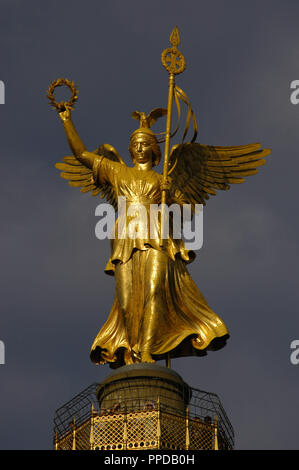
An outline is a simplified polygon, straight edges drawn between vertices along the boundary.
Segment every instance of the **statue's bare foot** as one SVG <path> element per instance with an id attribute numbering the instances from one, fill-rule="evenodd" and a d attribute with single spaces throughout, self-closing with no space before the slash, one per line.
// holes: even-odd
<path id="1" fill-rule="evenodd" d="M 146 351 L 141 353 L 141 362 L 151 363 L 155 363 L 155 360 L 154 360 L 149 352 Z"/>

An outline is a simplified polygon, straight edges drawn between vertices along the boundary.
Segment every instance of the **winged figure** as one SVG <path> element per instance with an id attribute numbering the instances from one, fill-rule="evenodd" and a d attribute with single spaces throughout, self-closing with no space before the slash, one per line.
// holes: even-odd
<path id="1" fill-rule="evenodd" d="M 208 350 L 218 350 L 226 344 L 229 333 L 224 321 L 213 311 L 191 278 L 186 265 L 195 259 L 195 252 L 186 249 L 183 240 L 169 236 L 166 244 L 160 245 L 159 225 L 157 238 L 153 238 L 146 227 L 139 238 L 119 237 L 115 229 L 115 239 L 111 240 L 111 254 L 104 272 L 115 277 L 115 298 L 108 318 L 92 344 L 90 355 L 92 361 L 98 364 L 108 363 L 113 367 L 140 362 L 154 362 L 163 358 L 206 355 Z M 148 115 L 135 111 L 132 116 L 140 121 L 140 127 L 131 134 L 129 149 L 133 166 L 127 166 L 112 145 L 104 144 L 92 152 L 87 151 L 72 122 L 70 109 L 59 112 L 73 156 L 64 157 L 63 162 L 56 164 L 63 178 L 68 180 L 70 186 L 79 187 L 81 191 L 104 198 L 117 209 L 118 196 L 125 197 L 127 206 L 141 202 L 148 212 L 151 204 L 161 204 L 162 175 L 152 169 L 160 163 L 161 153 L 156 136 L 150 128 L 157 118 L 163 116 L 166 110 L 159 108 Z M 196 204 L 205 204 L 211 195 L 216 195 L 218 190 L 228 190 L 231 184 L 243 183 L 246 177 L 257 173 L 259 167 L 264 164 L 270 150 L 261 148 L 260 144 L 228 147 L 209 146 L 190 142 L 173 146 L 171 151 L 167 203 L 191 204 L 194 210 Z"/>

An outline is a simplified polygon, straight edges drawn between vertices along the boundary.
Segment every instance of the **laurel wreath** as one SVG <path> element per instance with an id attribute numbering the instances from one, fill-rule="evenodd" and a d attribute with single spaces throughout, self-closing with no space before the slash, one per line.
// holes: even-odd
<path id="1" fill-rule="evenodd" d="M 58 112 L 66 111 L 66 107 L 71 108 L 72 110 L 75 103 L 78 98 L 78 91 L 75 86 L 74 82 L 66 78 L 60 78 L 51 82 L 49 88 L 46 90 L 47 96 L 53 108 L 58 110 Z M 69 101 L 62 101 L 58 102 L 55 100 L 54 93 L 55 88 L 59 86 L 66 86 L 71 90 L 72 94 L 72 95 Z"/>

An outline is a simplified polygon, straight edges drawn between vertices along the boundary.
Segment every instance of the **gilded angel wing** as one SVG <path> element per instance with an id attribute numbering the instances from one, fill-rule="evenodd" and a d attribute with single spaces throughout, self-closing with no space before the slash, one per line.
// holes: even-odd
<path id="1" fill-rule="evenodd" d="M 171 151 L 170 160 L 172 167 L 169 172 L 172 183 L 172 193 L 179 189 L 183 199 L 182 203 L 191 203 L 194 210 L 194 204 L 201 204 L 205 205 L 211 195 L 217 195 L 216 190 L 226 190 L 230 189 L 230 184 L 243 183 L 246 176 L 252 175 L 258 172 L 257 168 L 265 164 L 266 160 L 264 158 L 272 152 L 268 149 L 261 149 L 261 145 L 258 143 L 241 146 L 226 147 L 208 146 L 197 143 L 185 143 L 174 146 Z"/>
<path id="2" fill-rule="evenodd" d="M 109 183 L 100 186 L 94 179 L 92 170 L 83 164 L 74 156 L 67 156 L 63 158 L 64 163 L 56 163 L 55 167 L 63 172 L 59 175 L 63 178 L 69 180 L 69 185 L 73 187 L 81 187 L 80 192 L 85 193 L 91 191 L 92 196 L 100 195 L 101 198 L 106 198 L 108 202 L 112 204 L 117 211 L 117 197 L 112 187 Z M 114 147 L 109 144 L 103 144 L 92 153 L 104 156 L 112 161 L 115 161 L 125 165 L 124 162 Z"/>

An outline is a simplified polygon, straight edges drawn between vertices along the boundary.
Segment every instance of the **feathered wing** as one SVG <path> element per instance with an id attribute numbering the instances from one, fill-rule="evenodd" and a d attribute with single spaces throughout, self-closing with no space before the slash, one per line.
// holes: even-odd
<path id="1" fill-rule="evenodd" d="M 258 143 L 241 146 L 226 147 L 208 146 L 197 143 L 184 143 L 173 147 L 170 156 L 170 163 L 172 167 L 169 172 L 172 183 L 171 188 L 173 196 L 178 189 L 182 198 L 181 202 L 190 204 L 194 207 L 195 204 L 201 204 L 205 205 L 211 195 L 217 195 L 216 190 L 226 190 L 230 189 L 230 184 L 235 184 L 244 183 L 245 177 L 258 173 L 257 168 L 265 164 L 266 160 L 264 158 L 272 152 L 268 149 L 261 149 L 261 145 Z"/>
<path id="2" fill-rule="evenodd" d="M 156 121 L 167 114 L 167 109 L 163 108 L 153 108 L 147 115 L 143 112 L 135 111 L 131 114 L 131 117 L 135 119 L 140 121 L 140 126 L 142 127 L 146 127 L 151 128 Z"/>
<path id="3" fill-rule="evenodd" d="M 101 185 L 95 182 L 92 169 L 89 168 L 83 164 L 74 156 L 66 156 L 62 159 L 64 163 L 56 163 L 55 167 L 63 172 L 59 175 L 63 178 L 69 180 L 69 185 L 73 187 L 80 187 L 81 193 L 91 192 L 92 196 L 100 195 L 101 198 L 106 198 L 109 203 L 111 203 L 117 210 L 117 198 L 112 186 L 108 183 Z M 104 156 L 112 161 L 115 161 L 125 165 L 124 162 L 114 147 L 109 144 L 103 144 L 98 149 L 92 152 L 100 156 Z"/>

